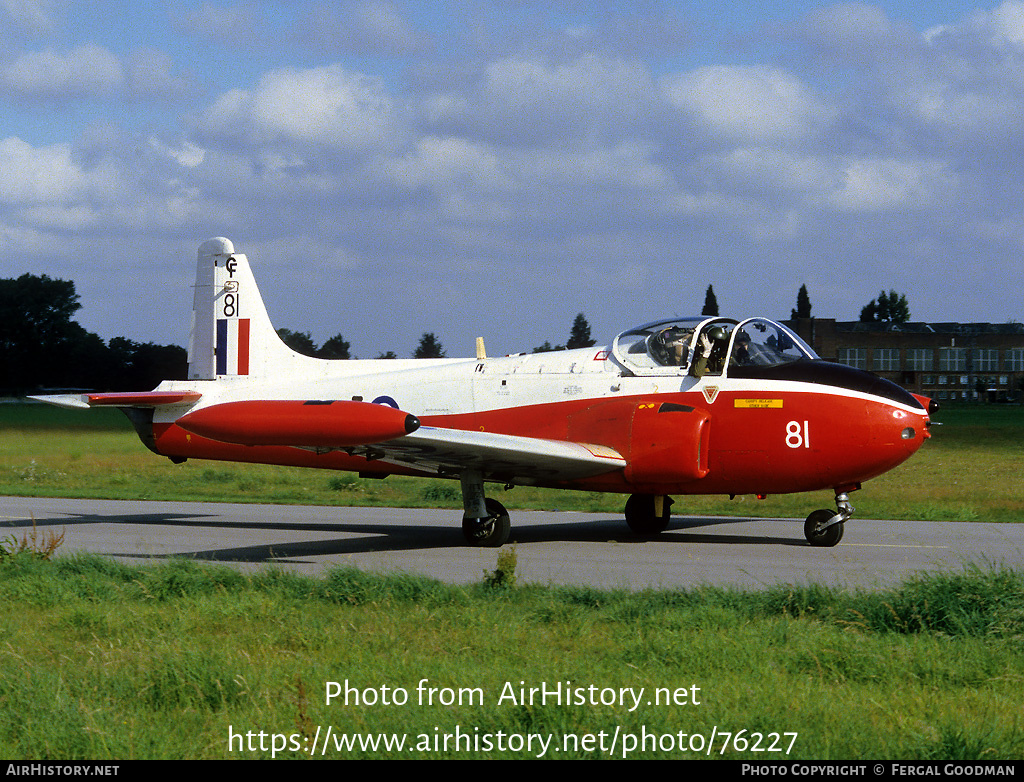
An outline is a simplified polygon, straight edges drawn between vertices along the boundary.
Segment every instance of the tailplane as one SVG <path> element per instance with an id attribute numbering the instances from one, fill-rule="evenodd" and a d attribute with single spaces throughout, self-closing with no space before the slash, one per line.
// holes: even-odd
<path id="1" fill-rule="evenodd" d="M 317 361 L 295 353 L 283 343 L 273 327 L 258 289 L 246 256 L 235 252 L 232 242 L 222 236 L 205 241 L 198 249 L 193 318 L 189 347 L 188 379 L 210 380 L 229 377 L 262 376 L 286 372 L 298 362 Z"/>

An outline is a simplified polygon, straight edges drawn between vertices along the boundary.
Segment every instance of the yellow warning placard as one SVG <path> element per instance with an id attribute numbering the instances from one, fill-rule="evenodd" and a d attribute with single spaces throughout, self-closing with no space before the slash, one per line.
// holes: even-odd
<path id="1" fill-rule="evenodd" d="M 775 408 L 782 408 L 784 399 L 748 398 L 738 398 L 734 400 L 734 408 L 741 408 L 764 409 Z"/>

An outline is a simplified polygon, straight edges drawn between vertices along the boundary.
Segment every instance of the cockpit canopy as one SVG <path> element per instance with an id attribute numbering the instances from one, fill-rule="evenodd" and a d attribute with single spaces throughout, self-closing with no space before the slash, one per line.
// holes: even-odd
<path id="1" fill-rule="evenodd" d="M 680 318 L 655 322 L 621 333 L 613 342 L 612 351 L 615 358 L 623 367 L 636 375 L 651 375 L 690 374 L 698 377 L 727 374 L 730 367 L 752 366 L 765 367 L 818 358 L 814 351 L 794 333 L 780 324 L 764 318 L 753 318 L 739 322 L 732 318 Z"/>

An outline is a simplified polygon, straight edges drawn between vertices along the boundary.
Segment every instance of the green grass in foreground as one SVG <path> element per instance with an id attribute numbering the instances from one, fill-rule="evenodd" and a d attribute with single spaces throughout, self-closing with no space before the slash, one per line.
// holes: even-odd
<path id="1" fill-rule="evenodd" d="M 293 747 L 272 752 L 273 733 L 303 746 L 328 725 L 341 734 L 391 733 L 430 742 L 430 750 L 327 750 L 325 757 L 532 757 L 539 752 L 433 748 L 445 733 L 553 736 L 560 750 L 547 757 L 605 757 L 600 748 L 561 750 L 563 737 L 616 732 L 673 737 L 658 750 L 636 748 L 629 757 L 694 757 L 674 747 L 680 734 L 745 731 L 749 745 L 729 746 L 723 757 L 814 759 L 892 758 L 997 760 L 1024 757 L 1024 714 L 1019 706 L 1024 676 L 1024 575 L 1005 568 L 920 577 L 882 593 L 784 585 L 753 593 L 712 587 L 637 593 L 579 588 L 514 587 L 514 561 L 504 560 L 505 578 L 490 577 L 467 589 L 413 576 L 381 577 L 341 568 L 317 579 L 270 569 L 253 575 L 179 560 L 152 567 L 129 567 L 107 559 L 79 556 L 44 562 L 22 553 L 0 562 L 0 757 L 32 759 L 302 757 Z M 641 706 L 498 702 L 508 682 L 515 690 L 570 681 L 574 687 L 645 688 Z M 409 693 L 405 705 L 325 703 L 327 682 L 347 682 L 364 694 Z M 751 751 L 756 734 L 797 733 L 790 754 Z M 655 688 L 683 691 L 700 704 L 648 705 Z M 419 704 L 417 686 L 424 679 L 452 704 Z M 229 732 L 254 734 L 254 750 L 229 752 Z"/>
<path id="2" fill-rule="evenodd" d="M 461 507 L 457 482 L 393 477 L 383 481 L 361 479 L 350 473 L 192 460 L 176 466 L 143 448 L 126 419 L 115 410 L 70 411 L 39 405 L 0 405 L 0 494 L 125 499 L 234 501 L 291 504 L 421 507 Z M 1024 408 L 1017 406 L 971 406 L 939 411 L 933 437 L 909 462 L 871 482 L 852 496 L 859 518 L 875 518 L 1017 522 L 1024 519 Z M 750 497 L 679 497 L 673 511 L 680 515 L 724 515 L 804 518 L 813 508 L 833 506 L 831 491 L 809 495 L 779 495 L 760 502 Z M 510 509 L 558 509 L 622 514 L 623 496 L 518 487 L 509 493 L 494 487 L 488 488 Z"/>

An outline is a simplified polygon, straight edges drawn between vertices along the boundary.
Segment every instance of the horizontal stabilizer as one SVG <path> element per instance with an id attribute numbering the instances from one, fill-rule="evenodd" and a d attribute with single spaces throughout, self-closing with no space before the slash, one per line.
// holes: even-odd
<path id="1" fill-rule="evenodd" d="M 49 404 L 72 409 L 85 409 L 101 406 L 150 408 L 160 406 L 194 402 L 201 398 L 201 393 L 193 391 L 153 391 L 149 392 L 119 392 L 84 394 L 41 395 L 28 398 Z"/>

